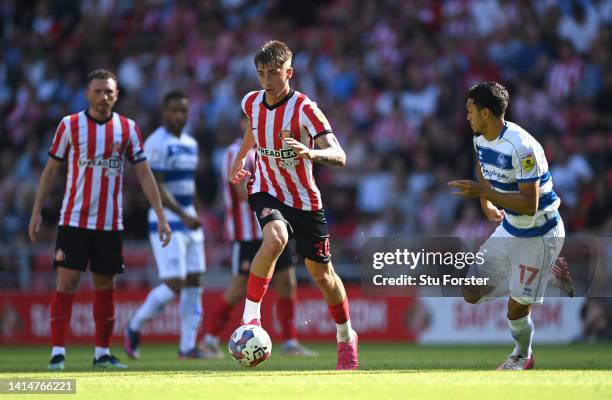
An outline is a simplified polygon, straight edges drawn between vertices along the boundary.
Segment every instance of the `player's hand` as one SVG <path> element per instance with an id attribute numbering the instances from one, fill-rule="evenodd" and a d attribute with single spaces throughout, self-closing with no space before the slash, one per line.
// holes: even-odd
<path id="1" fill-rule="evenodd" d="M 451 193 L 456 196 L 467 197 L 480 197 L 483 191 L 483 187 L 481 183 L 475 181 L 469 180 L 454 180 L 450 182 L 449 181 L 448 186 L 459 189 L 458 191 Z"/>
<path id="2" fill-rule="evenodd" d="M 36 235 L 38 232 L 41 224 L 42 218 L 41 214 L 39 213 L 33 213 L 30 220 L 28 229 L 28 233 L 29 237 L 33 243 L 36 243 Z"/>
<path id="3" fill-rule="evenodd" d="M 159 239 L 162 245 L 162 247 L 166 247 L 169 243 L 171 239 L 171 229 L 168 223 L 165 219 L 163 219 L 158 221 L 158 224 L 157 224 Z"/>
<path id="4" fill-rule="evenodd" d="M 194 230 L 201 227 L 201 223 L 197 218 L 190 215 L 185 215 L 181 217 L 182 224 L 183 223 L 189 230 Z"/>
<path id="5" fill-rule="evenodd" d="M 495 222 L 501 222 L 505 216 L 504 211 L 499 209 L 494 205 L 489 202 L 486 206 L 482 205 L 483 212 L 488 221 Z"/>
<path id="6" fill-rule="evenodd" d="M 302 143 L 298 141 L 291 137 L 283 137 L 284 142 L 288 144 L 296 153 L 300 157 L 311 160 L 313 158 L 311 149 Z"/>
<path id="7" fill-rule="evenodd" d="M 245 159 L 236 158 L 233 163 L 229 176 L 229 182 L 233 184 L 237 184 L 247 177 L 251 175 L 251 173 L 244 169 L 245 163 Z"/>

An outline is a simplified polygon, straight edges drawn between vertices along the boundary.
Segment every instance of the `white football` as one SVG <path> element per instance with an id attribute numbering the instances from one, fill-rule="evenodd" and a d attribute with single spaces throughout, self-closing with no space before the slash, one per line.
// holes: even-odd
<path id="1" fill-rule="evenodd" d="M 242 365 L 246 367 L 254 367 L 270 357 L 272 349 L 272 342 L 267 332 L 262 327 L 255 325 L 242 325 L 233 332 L 228 343 L 229 354 Z"/>

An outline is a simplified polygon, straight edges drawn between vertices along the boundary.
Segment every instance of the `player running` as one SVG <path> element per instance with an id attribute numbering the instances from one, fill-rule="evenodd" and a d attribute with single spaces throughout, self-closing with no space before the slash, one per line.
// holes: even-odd
<path id="1" fill-rule="evenodd" d="M 560 200 L 553 188 L 553 183 L 542 146 L 527 132 L 515 123 L 503 119 L 509 100 L 508 92 L 500 83 L 486 82 L 473 86 L 469 91 L 467 103 L 467 118 L 474 133 L 474 147 L 476 152 L 479 182 L 468 180 L 449 181 L 449 186 L 459 189 L 454 195 L 466 197 L 479 197 L 484 214 L 490 221 L 502 222 L 479 250 L 485 254 L 486 261 L 482 266 L 473 265 L 475 275 L 491 279 L 486 287 L 470 291 L 466 288 L 463 293 L 466 301 L 473 304 L 510 294 L 507 314 L 511 334 L 515 342 L 515 350 L 497 370 L 525 370 L 534 367 L 532 344 L 534 326 L 530 313 L 532 304 L 541 304 L 548 285 L 554 284 L 573 296 L 573 287 L 567 264 L 561 259 L 555 264 L 562 247 L 565 235 L 563 222 L 558 212 Z"/>
<path id="2" fill-rule="evenodd" d="M 195 139 L 184 131 L 188 116 L 189 103 L 186 94 L 180 91 L 171 91 L 165 95 L 163 102 L 163 125 L 153 132 L 145 143 L 144 148 L 159 187 L 165 214 L 174 233 L 172 242 L 166 247 L 160 246 L 154 235 L 154 230 L 157 223 L 157 216 L 153 209 L 149 211 L 150 242 L 155 256 L 161 283 L 153 289 L 127 325 L 124 340 L 124 350 L 129 357 L 135 359 L 139 358 L 140 330 L 143 324 L 158 316 L 169 302 L 180 295 L 179 309 L 180 327 L 180 334 L 178 356 L 182 359 L 199 359 L 204 358 L 202 351 L 196 348 L 197 334 L 202 318 L 201 293 L 201 279 L 205 270 L 204 237 L 195 208 L 195 185 L 194 176 L 198 161 L 198 145 Z"/>
<path id="3" fill-rule="evenodd" d="M 241 106 L 249 121 L 242 144 L 231 169 L 230 180 L 235 185 L 251 174 L 245 167 L 247 152 L 257 144 L 257 153 L 255 173 L 250 183 L 249 201 L 263 230 L 263 241 L 252 262 L 247 285 L 247 298 L 242 319 L 243 323 L 260 324 L 260 305 L 271 279 L 278 258 L 283 251 L 289 238 L 295 238 L 297 252 L 304 257 L 307 269 L 321 290 L 337 327 L 337 369 L 353 370 L 358 368 L 358 338 L 351 326 L 348 301 L 342 281 L 335 272 L 331 262 L 328 229 L 320 193 L 315 183 L 312 171 L 313 162 L 341 166 L 345 165 L 346 157 L 327 120 L 316 104 L 303 94 L 290 88 L 289 82 L 293 73 L 291 65 L 292 53 L 285 43 L 278 41 L 269 41 L 262 46 L 253 58 L 262 90 L 251 92 L 244 96 Z M 315 141 L 320 149 L 313 149 Z"/>
<path id="4" fill-rule="evenodd" d="M 34 242 L 41 223 L 41 209 L 50 192 L 53 180 L 62 162 L 67 159 L 67 180 L 60 217 L 53 265 L 57 275 L 56 291 L 51 302 L 50 311 L 50 324 L 52 340 L 51 358 L 48 368 L 54 370 L 64 369 L 65 355 L 65 335 L 70 322 L 74 294 L 78 286 L 81 273 L 89 267 L 92 272 L 94 290 L 93 316 L 95 323 L 95 354 L 92 366 L 106 368 L 127 368 L 109 350 L 115 319 L 113 295 L 115 274 L 125 272 L 122 254 L 122 188 L 125 157 L 132 163 L 141 186 L 158 219 L 155 227 L 161 246 L 166 246 L 170 240 L 171 231 L 164 215 L 158 189 L 145 157 L 142 140 L 139 129 L 135 122 L 112 111 L 118 97 L 117 78 L 112 72 L 105 70 L 95 70 L 88 75 L 86 93 L 89 106 L 87 110 L 64 117 L 57 128 L 49 153 L 50 157 L 41 176 L 29 226 L 29 237 Z"/>
<path id="5" fill-rule="evenodd" d="M 229 183 L 229 175 L 232 164 L 240 148 L 241 140 L 237 140 L 226 149 L 223 157 L 222 174 L 223 193 L 226 211 L 225 228 L 228 238 L 232 242 L 231 269 L 233 277 L 230 285 L 225 292 L 222 299 L 213 311 L 211 317 L 207 319 L 203 347 L 207 358 L 223 358 L 223 353 L 219 347 L 219 340 L 218 335 L 228 322 L 232 309 L 245 295 L 251 261 L 262 244 L 262 234 L 254 213 L 247 201 L 248 195 L 246 180 L 234 185 Z M 282 352 L 288 355 L 316 356 L 315 352 L 303 346 L 297 339 L 297 333 L 294 320 L 296 304 L 296 288 L 297 284 L 291 251 L 287 245 L 277 260 L 274 275 L 274 282 L 278 297 L 275 304 L 276 314 L 281 326 L 283 343 Z M 255 148 L 247 153 L 245 167 L 252 175 L 255 171 Z"/>

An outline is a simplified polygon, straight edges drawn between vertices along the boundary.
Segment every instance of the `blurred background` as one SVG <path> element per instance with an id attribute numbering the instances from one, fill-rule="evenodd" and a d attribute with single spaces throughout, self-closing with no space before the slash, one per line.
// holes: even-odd
<path id="1" fill-rule="evenodd" d="M 612 0 L 433 0 L 291 1 L 269 0 L 172 1 L 168 0 L 0 0 L 0 288 L 1 292 L 48 293 L 55 285 L 50 261 L 65 179 L 59 176 L 44 210 L 40 245 L 32 246 L 27 237 L 27 226 L 38 180 L 56 127 L 63 116 L 85 109 L 84 86 L 88 71 L 106 67 L 119 75 L 120 99 L 115 110 L 137 121 L 145 137 L 160 124 L 160 103 L 165 91 L 183 88 L 191 98 L 188 130 L 200 144 L 201 164 L 196 178 L 205 230 L 208 271 L 205 285 L 213 291 L 228 281 L 230 245 L 224 241 L 222 226 L 224 211 L 219 180 L 221 155 L 226 145 L 242 135 L 240 101 L 245 92 L 259 88 L 252 60 L 256 49 L 268 39 L 283 39 L 294 52 L 292 86 L 315 100 L 327 116 L 349 159 L 346 169 L 317 166 L 316 172 L 332 234 L 332 253 L 340 274 L 349 280 L 359 280 L 358 254 L 368 237 L 390 235 L 428 235 L 485 236 L 495 228 L 484 220 L 477 201 L 462 201 L 452 196 L 445 183 L 454 178 L 474 178 L 472 137 L 465 113 L 466 91 L 471 85 L 486 80 L 501 81 L 510 91 L 511 101 L 506 118 L 523 126 L 544 146 L 557 193 L 562 199 L 561 213 L 568 234 L 610 236 L 612 227 Z M 156 271 L 148 243 L 146 200 L 140 189 L 124 190 L 126 274 L 120 278 L 119 289 L 144 291 L 156 283 Z M 573 332 L 577 337 L 600 338 L 611 336 L 609 299 L 593 299 L 578 308 L 594 327 Z M 406 318 L 413 331 L 434 318 L 416 309 Z M 126 188 L 138 185 L 128 166 Z M 4 321 L 11 315 L 5 302 Z"/>

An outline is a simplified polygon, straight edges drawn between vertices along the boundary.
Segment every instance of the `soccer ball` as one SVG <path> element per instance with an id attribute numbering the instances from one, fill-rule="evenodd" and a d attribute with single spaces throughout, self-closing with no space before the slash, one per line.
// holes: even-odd
<path id="1" fill-rule="evenodd" d="M 228 346 L 229 352 L 240 364 L 246 367 L 254 367 L 270 357 L 272 348 L 271 340 L 267 332 L 261 326 L 249 325 L 242 325 L 233 332 L 230 338 Z"/>

